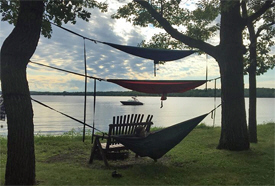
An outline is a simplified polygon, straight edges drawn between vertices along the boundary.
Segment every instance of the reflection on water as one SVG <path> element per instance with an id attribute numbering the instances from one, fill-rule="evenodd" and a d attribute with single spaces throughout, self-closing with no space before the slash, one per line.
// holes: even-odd
<path id="1" fill-rule="evenodd" d="M 128 97 L 97 97 L 95 115 L 94 119 L 96 128 L 97 128 L 103 131 L 108 131 L 108 124 L 112 123 L 112 116 L 131 114 L 153 114 L 153 118 L 154 126 L 161 127 L 166 127 L 211 111 L 214 107 L 214 98 L 186 97 L 170 97 L 162 103 L 165 105 L 160 109 L 160 97 L 139 97 L 139 100 L 144 103 L 144 105 L 138 106 L 124 106 L 119 102 L 130 98 Z M 46 134 L 61 134 L 74 128 L 78 130 L 82 129 L 82 124 L 76 122 L 62 115 L 40 105 L 34 102 L 33 102 L 35 133 Z M 33 98 L 52 107 L 57 110 L 83 121 L 84 116 L 84 96 L 33 96 Z M 274 110 L 275 112 L 275 98 L 258 98 L 257 101 L 258 106 L 257 111 L 257 122 L 260 123 L 272 121 L 275 121 Z M 86 123 L 92 126 L 93 120 L 93 97 L 89 96 L 87 99 L 87 108 Z M 220 126 L 221 120 L 221 110 L 219 107 L 216 113 L 215 126 Z M 7 134 L 7 123 L 0 121 L 0 124 L 4 126 L 0 131 L 1 136 Z M 213 126 L 213 121 L 210 114 L 203 121 L 206 125 Z M 220 98 L 217 98 L 216 105 L 220 105 Z M 248 99 L 246 99 L 246 106 L 248 109 Z"/>

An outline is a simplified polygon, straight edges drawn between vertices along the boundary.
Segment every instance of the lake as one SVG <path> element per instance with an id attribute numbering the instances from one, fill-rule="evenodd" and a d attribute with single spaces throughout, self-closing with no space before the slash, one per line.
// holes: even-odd
<path id="1" fill-rule="evenodd" d="M 108 131 L 108 124 L 112 123 L 112 116 L 131 114 L 153 114 L 153 118 L 154 126 L 159 127 L 166 127 L 192 118 L 206 113 L 210 111 L 214 108 L 214 98 L 196 97 L 168 97 L 166 101 L 163 102 L 163 108 L 160 108 L 161 102 L 159 97 L 141 97 L 137 98 L 145 105 L 137 106 L 124 106 L 119 102 L 129 100 L 131 98 L 129 97 L 96 96 L 95 125 L 95 127 L 102 131 Z M 83 125 L 37 103 L 33 102 L 34 118 L 34 124 L 35 134 L 52 134 L 57 135 L 69 131 L 73 128 L 77 130 L 81 130 Z M 40 96 L 36 95 L 31 97 L 59 111 L 83 121 L 84 106 L 84 96 Z M 275 98 L 257 98 L 257 122 L 260 124 L 272 121 L 275 122 Z M 86 123 L 92 126 L 93 120 L 93 96 L 87 96 L 87 108 Z M 220 126 L 221 122 L 221 107 L 216 110 L 215 126 Z M 7 132 L 7 126 L 6 121 L 0 121 L 0 123 L 3 127 L 0 132 L 0 135 L 6 136 Z M 213 119 L 211 119 L 211 113 L 202 122 L 209 126 L 213 126 Z M 248 98 L 245 98 L 246 103 L 247 113 L 248 116 Z M 216 98 L 216 105 L 220 105 L 220 98 Z M 86 129 L 90 129 L 87 126 Z"/>

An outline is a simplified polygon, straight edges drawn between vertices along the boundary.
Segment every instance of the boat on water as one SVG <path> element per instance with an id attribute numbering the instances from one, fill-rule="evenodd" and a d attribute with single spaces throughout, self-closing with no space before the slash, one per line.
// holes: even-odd
<path id="1" fill-rule="evenodd" d="M 143 103 L 139 101 L 136 97 L 135 98 L 133 95 L 132 100 L 124 101 L 119 101 L 124 105 L 143 105 Z"/>

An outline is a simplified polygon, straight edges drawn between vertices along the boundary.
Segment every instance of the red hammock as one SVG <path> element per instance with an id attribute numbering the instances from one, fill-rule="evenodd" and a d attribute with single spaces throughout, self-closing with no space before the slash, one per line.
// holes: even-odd
<path id="1" fill-rule="evenodd" d="M 107 79 L 107 81 L 117 84 L 125 88 L 127 88 L 136 91 L 145 93 L 162 94 L 162 96 L 161 100 L 166 100 L 166 94 L 169 93 L 182 93 L 195 88 L 207 82 L 205 81 L 207 80 L 133 80 L 113 79 Z"/>

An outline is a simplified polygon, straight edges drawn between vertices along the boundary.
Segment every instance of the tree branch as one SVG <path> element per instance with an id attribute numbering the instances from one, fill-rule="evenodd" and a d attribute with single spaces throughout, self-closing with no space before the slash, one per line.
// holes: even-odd
<path id="1" fill-rule="evenodd" d="M 147 1 L 143 0 L 135 0 L 133 1 L 139 4 L 147 10 L 158 22 L 165 30 L 168 33 L 174 38 L 182 42 L 191 47 L 197 48 L 205 52 L 215 58 L 216 58 L 218 53 L 215 46 L 209 44 L 205 42 L 200 40 L 194 39 L 181 33 L 176 29 L 172 27 L 172 26 L 166 19 L 161 16 L 161 14 L 156 11 Z"/>
<path id="2" fill-rule="evenodd" d="M 267 24 L 260 26 L 255 36 L 258 37 L 259 37 L 260 33 L 260 32 L 264 30 L 270 26 L 274 25 L 275 23 L 275 21 L 270 22 L 269 24 Z"/>
<path id="3" fill-rule="evenodd" d="M 246 0 L 242 0 L 241 4 L 242 12 L 242 17 L 246 19 L 248 16 L 246 2 Z"/>
<path id="4" fill-rule="evenodd" d="M 246 24 L 248 24 L 248 22 L 252 22 L 251 23 L 262 15 L 270 8 L 275 6 L 275 3 L 271 3 L 274 1 L 272 0 L 266 0 L 266 1 L 262 7 L 256 12 L 250 16 L 246 18 Z"/>

